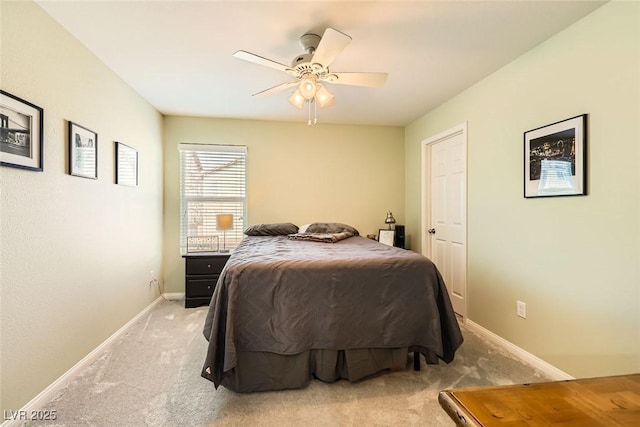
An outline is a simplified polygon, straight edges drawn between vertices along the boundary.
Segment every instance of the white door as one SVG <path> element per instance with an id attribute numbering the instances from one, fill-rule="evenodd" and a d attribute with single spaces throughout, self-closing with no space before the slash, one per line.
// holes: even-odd
<path id="1" fill-rule="evenodd" d="M 462 125 L 427 140 L 423 142 L 423 189 L 423 253 L 435 263 L 444 278 L 454 309 L 460 315 L 466 318 L 466 125 Z"/>

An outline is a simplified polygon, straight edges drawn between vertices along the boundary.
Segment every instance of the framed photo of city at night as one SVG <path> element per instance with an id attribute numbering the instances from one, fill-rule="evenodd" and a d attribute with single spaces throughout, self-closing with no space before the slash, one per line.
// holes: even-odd
<path id="1" fill-rule="evenodd" d="M 31 103 L 6 92 L 0 89 L 0 165 L 36 171 L 43 171 L 43 109 Z"/>
<path id="2" fill-rule="evenodd" d="M 524 198 L 559 196 L 586 195 L 586 167 L 587 115 L 585 114 L 524 132 Z"/>

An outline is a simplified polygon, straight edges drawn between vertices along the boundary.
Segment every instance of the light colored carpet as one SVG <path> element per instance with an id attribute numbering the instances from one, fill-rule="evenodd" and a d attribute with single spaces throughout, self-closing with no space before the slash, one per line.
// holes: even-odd
<path id="1" fill-rule="evenodd" d="M 446 388 L 547 381 L 544 374 L 521 362 L 500 348 L 463 328 L 465 341 L 451 364 L 426 365 L 422 358 L 422 370 L 416 373 L 412 369 L 412 362 L 408 363 L 406 371 L 386 373 L 355 383 L 342 380 L 331 384 L 315 380 L 306 389 L 246 394 L 237 394 L 221 387 L 217 391 L 213 384 L 200 376 L 207 344 L 201 332 L 207 308 L 184 309 L 181 301 L 163 301 L 136 323 L 107 350 L 53 398 L 44 409 L 57 411 L 57 420 L 47 424 L 32 422 L 25 425 L 88 426 L 330 426 L 388 426 L 392 425 L 449 426 L 454 425 L 437 402 L 438 391 Z"/>

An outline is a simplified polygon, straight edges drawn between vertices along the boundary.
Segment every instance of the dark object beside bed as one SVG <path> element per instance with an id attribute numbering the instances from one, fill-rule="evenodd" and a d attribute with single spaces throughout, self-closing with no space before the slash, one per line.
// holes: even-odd
<path id="1" fill-rule="evenodd" d="M 313 376 L 325 381 L 332 381 L 342 378 L 355 381 L 386 369 L 397 370 L 406 368 L 409 351 L 419 351 L 432 363 L 440 359 L 448 363 L 453 360 L 455 352 L 463 340 L 443 281 L 434 264 L 421 255 L 356 236 L 333 243 L 291 240 L 284 236 L 247 236 L 232 254 L 221 275 L 211 302 L 204 329 L 209 346 L 201 376 L 235 391 L 244 392 L 305 387 Z"/>

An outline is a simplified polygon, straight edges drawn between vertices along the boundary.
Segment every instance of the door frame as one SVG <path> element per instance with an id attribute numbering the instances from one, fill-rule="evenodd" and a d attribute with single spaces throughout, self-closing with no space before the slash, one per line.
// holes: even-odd
<path id="1" fill-rule="evenodd" d="M 421 141 L 421 224 L 420 229 L 421 249 L 421 253 L 430 259 L 432 254 L 430 241 L 427 235 L 427 230 L 431 222 L 431 175 L 430 171 L 431 161 L 431 149 L 432 145 L 458 135 L 462 135 L 465 154 L 465 208 L 464 212 L 465 254 L 464 312 L 462 315 L 466 320 L 468 301 L 467 283 L 468 271 L 468 185 L 468 152 L 467 121 L 462 123 Z"/>

